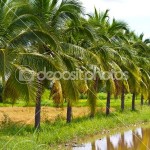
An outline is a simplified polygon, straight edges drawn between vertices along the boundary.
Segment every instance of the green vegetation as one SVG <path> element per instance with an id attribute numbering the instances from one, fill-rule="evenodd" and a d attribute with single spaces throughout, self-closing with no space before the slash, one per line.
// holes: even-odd
<path id="1" fill-rule="evenodd" d="M 46 122 L 41 124 L 41 128 L 40 131 L 35 131 L 32 125 L 24 125 L 14 123 L 10 121 L 10 123 L 6 118 L 3 122 L 3 123 L 0 128 L 0 147 L 2 147 L 9 141 L 8 145 L 3 149 L 8 149 L 12 148 L 15 146 L 17 146 L 13 149 L 21 149 L 24 147 L 25 150 L 27 149 L 29 150 L 34 148 L 35 149 L 39 147 L 40 150 L 52 149 L 60 145 L 63 146 L 67 143 L 76 140 L 78 141 L 81 138 L 86 137 L 84 136 L 89 135 L 100 134 L 102 137 L 101 133 L 104 129 L 109 130 L 120 127 L 122 128 L 122 127 L 126 130 L 130 129 L 130 125 L 136 124 L 136 126 L 141 126 L 143 122 L 146 123 L 150 123 L 149 110 L 149 106 L 145 105 L 141 107 L 140 105 L 140 101 L 138 98 L 136 101 L 138 111 L 130 111 L 132 110 L 127 108 L 129 108 L 131 104 L 131 100 L 127 99 L 125 103 L 126 105 L 124 112 L 120 112 L 120 102 L 121 101 L 112 99 L 111 104 L 112 107 L 116 109 L 116 111 L 110 115 L 106 117 L 104 112 L 101 112 L 99 109 L 95 117 L 91 119 L 87 116 L 80 118 L 74 119 L 71 124 L 66 124 L 65 120 L 62 117 L 56 118 L 55 122 L 47 121 Z M 83 100 L 77 105 L 84 106 L 85 104 L 85 100 Z M 100 102 L 99 101 L 100 107 L 99 108 L 104 105 Z M 106 103 L 106 100 L 101 100 L 105 103 Z M 119 129 L 116 130 L 119 131 Z"/>
<path id="2" fill-rule="evenodd" d="M 35 130 L 31 127 L 25 127 L 13 142 L 32 139 L 36 143 L 55 144 L 59 142 L 64 142 L 76 136 L 84 135 L 94 133 L 105 126 L 108 128 L 113 127 L 116 125 L 121 125 L 117 119 L 117 115 L 127 123 L 143 121 L 148 121 L 149 106 L 144 106 L 145 100 L 150 106 L 150 39 L 144 39 L 144 34 L 138 35 L 130 29 L 126 22 L 114 19 L 110 19 L 108 9 L 104 12 L 100 12 L 95 9 L 93 14 L 85 14 L 82 4 L 76 0 L 27 0 L 21 1 L 11 0 L 0 0 L 0 106 L 11 106 L 11 104 L 18 106 L 35 106 L 35 122 L 34 126 Z M 71 124 L 65 124 L 64 120 L 60 120 L 53 123 L 41 123 L 41 106 L 44 105 L 60 107 L 64 106 L 67 107 L 66 122 Z M 8 124 L 3 121 L 1 129 L 2 139 L 0 144 L 7 143 L 15 131 L 19 131 L 20 125 L 12 123 Z M 72 110 L 74 105 L 79 106 L 89 106 L 90 110 L 90 115 L 82 118 L 72 120 Z M 72 73 L 75 71 L 80 74 L 80 78 L 74 80 L 74 76 L 69 79 L 66 73 L 62 79 L 57 73 L 53 76 L 49 75 L 50 78 L 43 78 L 43 72 L 44 70 L 62 74 L 66 72 Z M 105 114 L 101 112 L 97 112 L 97 108 L 101 108 L 104 107 Z M 110 112 L 112 107 L 116 108 L 114 112 Z M 93 79 L 89 74 L 94 73 Z M 5 137 L 6 132 L 8 132 L 7 140 Z M 84 99 L 78 103 L 79 99 Z M 136 99 L 138 96 L 138 104 Z M 132 119 L 130 121 L 129 115 Z M 15 146 L 10 145 L 11 148 Z M 113 99 L 115 96 L 116 100 Z"/>
<path id="3" fill-rule="evenodd" d="M 35 103 L 31 101 L 32 102 L 27 103 L 26 101 L 22 100 L 18 100 L 17 102 L 13 104 L 14 103 L 8 102 L 8 101 L 4 103 L 0 103 L 0 106 L 3 107 L 34 107 Z M 42 106 L 55 107 L 55 104 L 54 104 L 52 99 L 49 99 L 49 91 L 46 90 L 43 94 L 42 96 L 41 105 Z M 100 94 L 99 92 L 97 96 L 98 98 L 97 103 L 97 107 L 101 107 L 99 108 L 105 107 L 107 94 L 102 92 Z M 80 99 L 76 102 L 72 105 L 74 106 L 77 107 L 87 107 L 88 105 L 88 100 L 86 98 L 82 98 L 82 96 L 80 97 L 83 99 Z M 120 107 L 120 97 L 116 98 L 115 99 L 113 95 L 111 98 L 111 105 L 112 103 L 111 107 L 115 108 L 117 110 L 121 110 Z M 125 108 L 123 109 L 127 110 L 130 110 L 131 108 L 131 104 L 132 94 L 127 94 L 126 96 L 125 103 Z M 141 98 L 140 95 L 136 97 L 136 105 L 137 109 L 143 107 L 139 104 L 141 103 L 140 98 Z M 67 102 L 64 102 L 63 107 L 66 107 L 67 106 Z M 146 102 L 145 100 L 144 104 L 148 104 L 147 100 Z M 85 97 L 87 97 L 86 95 Z"/>

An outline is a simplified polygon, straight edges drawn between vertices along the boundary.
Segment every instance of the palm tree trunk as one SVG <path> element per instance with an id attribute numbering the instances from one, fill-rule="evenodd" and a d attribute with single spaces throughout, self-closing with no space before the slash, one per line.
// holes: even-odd
<path id="1" fill-rule="evenodd" d="M 41 107 L 41 96 L 37 96 L 36 102 L 35 115 L 35 128 L 38 129 L 40 128 L 40 123 L 41 115 L 40 117 Z"/>
<path id="2" fill-rule="evenodd" d="M 97 97 L 98 87 L 98 81 L 99 79 L 97 75 L 96 78 L 94 82 L 95 82 L 94 85 L 94 90 L 93 95 L 94 93 L 93 97 L 94 97 L 92 101 L 93 101 L 92 104 L 91 108 L 92 107 L 91 109 L 91 113 L 90 117 L 93 118 L 94 118 L 96 110 Z"/>
<path id="3" fill-rule="evenodd" d="M 123 112 L 124 108 L 124 102 L 125 96 L 124 85 L 122 88 L 121 101 L 121 109 Z"/>
<path id="4" fill-rule="evenodd" d="M 2 95 L 0 95 L 0 103 L 2 103 L 3 102 Z"/>
<path id="5" fill-rule="evenodd" d="M 98 86 L 98 79 L 99 81 L 98 75 L 94 81 L 94 83 L 93 87 L 90 88 L 88 93 L 88 97 L 90 109 L 90 118 L 94 118 L 96 111 L 97 98 Z"/>
<path id="6" fill-rule="evenodd" d="M 106 115 L 109 115 L 110 111 L 110 99 L 111 95 L 109 91 L 107 94 L 106 109 Z"/>
<path id="7" fill-rule="evenodd" d="M 148 100 L 148 104 L 150 107 L 150 97 Z"/>
<path id="8" fill-rule="evenodd" d="M 38 88 L 36 100 L 35 113 L 35 128 L 38 129 L 40 128 L 40 124 L 41 114 L 41 102 L 42 90 L 40 85 L 39 84 Z"/>
<path id="9" fill-rule="evenodd" d="M 67 109 L 67 115 L 66 122 L 69 123 L 71 122 L 72 116 L 72 107 L 70 103 L 71 102 L 68 102 Z"/>
<path id="10" fill-rule="evenodd" d="M 90 118 L 94 118 L 96 111 L 96 106 L 97 98 L 95 90 L 91 91 L 91 89 L 88 94 L 88 98 L 90 109 Z"/>
<path id="11" fill-rule="evenodd" d="M 141 96 L 141 105 L 145 104 L 144 103 L 144 98 L 142 94 Z"/>
<path id="12" fill-rule="evenodd" d="M 3 96 L 2 95 L 3 91 L 3 87 L 0 83 L 0 103 L 4 102 L 3 101 Z"/>
<path id="13" fill-rule="evenodd" d="M 132 96 L 132 110 L 135 110 L 135 93 L 133 93 Z"/>

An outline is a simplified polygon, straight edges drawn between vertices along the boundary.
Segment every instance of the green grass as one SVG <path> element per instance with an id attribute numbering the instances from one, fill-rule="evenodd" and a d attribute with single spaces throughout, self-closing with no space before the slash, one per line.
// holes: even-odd
<path id="1" fill-rule="evenodd" d="M 26 102 L 22 100 L 17 100 L 19 101 L 15 101 L 17 102 L 13 104 L 9 101 L 8 101 L 4 103 L 0 103 L 0 107 L 10 107 L 14 106 L 21 107 L 33 107 L 35 106 L 35 102 L 32 101 L 27 103 L 28 102 Z M 43 95 L 42 98 L 42 106 L 46 106 L 55 107 L 54 103 L 53 103 L 52 99 L 49 99 L 49 92 L 50 91 L 46 90 Z M 100 107 L 105 107 L 106 93 L 99 93 L 97 97 L 100 99 L 97 102 L 97 106 Z M 79 101 L 73 104 L 74 106 L 79 107 L 84 107 L 88 106 L 88 103 L 86 99 L 80 99 Z M 120 105 L 120 97 L 117 98 L 119 99 L 115 99 L 113 95 L 111 99 L 113 107 L 118 108 Z M 126 97 L 126 102 L 125 100 L 126 106 L 132 105 L 131 104 L 131 99 L 132 95 L 131 94 L 127 94 Z M 140 105 L 140 96 L 137 96 L 137 105 Z M 66 102 L 65 104 L 64 102 L 64 106 L 67 106 Z"/>
<path id="2" fill-rule="evenodd" d="M 94 135 L 100 133 L 103 129 L 107 129 L 111 130 L 117 127 L 124 127 L 128 125 L 141 123 L 144 122 L 150 122 L 150 107 L 145 104 L 142 108 L 140 105 L 140 100 L 138 96 L 136 103 L 136 111 L 131 111 L 131 95 L 126 95 L 125 108 L 124 112 L 120 111 L 120 99 L 111 99 L 111 106 L 117 110 L 112 113 L 107 117 L 99 110 L 96 115 L 94 119 L 90 119 L 88 115 L 81 118 L 77 118 L 73 120 L 71 124 L 67 124 L 61 117 L 56 119 L 55 122 L 48 121 L 41 124 L 41 128 L 38 132 L 34 130 L 33 125 L 23 125 L 14 123 L 5 116 L 5 120 L 3 122 L 0 127 L 0 149 L 8 150 L 9 149 L 19 150 L 22 149 L 27 150 L 31 150 L 35 149 L 43 150 L 54 149 L 58 145 L 66 143 L 76 138 L 79 139 L 88 135 Z M 101 107 L 105 107 L 106 102 L 105 98 L 107 94 L 101 93 L 99 96 L 101 100 L 98 100 L 97 106 Z M 87 100 L 84 99 L 73 105 L 79 107 L 83 107 L 88 105 Z M 47 101 L 47 95 L 44 95 L 42 105 L 49 103 L 48 107 L 49 106 L 53 106 L 53 103 L 51 101 Z M 22 101 L 14 105 L 19 106 L 25 106 Z M 11 106 L 11 104 L 7 104 L 7 106 Z"/>
<path id="3" fill-rule="evenodd" d="M 85 136 L 88 135 L 100 133 L 103 129 L 111 129 L 117 127 L 123 127 L 123 126 L 135 123 L 148 122 L 150 121 L 150 116 L 149 118 L 150 111 L 148 106 L 144 106 L 142 110 L 133 112 L 131 111 L 126 111 L 122 113 L 118 112 L 116 112 L 108 117 L 107 117 L 103 114 L 98 113 L 94 119 L 89 119 L 89 117 L 85 117 L 76 119 L 70 124 L 66 124 L 64 120 L 57 120 L 53 123 L 49 122 L 45 123 L 42 123 L 41 129 L 40 132 L 36 132 L 31 125 L 24 126 L 19 124 L 16 124 L 12 122 L 3 122 L 0 129 L 0 148 L 2 148 L 7 142 L 7 145 L 3 148 L 6 149 L 13 149 L 11 148 L 17 149 L 19 150 L 24 148 L 25 149 L 37 149 L 50 149 L 49 145 L 56 145 L 61 143 L 68 142 L 72 139 L 76 138 L 76 137 L 80 138 Z M 14 146 L 18 146 L 16 147 L 14 148 Z M 45 144 L 47 145 L 42 145 Z"/>
<path id="4" fill-rule="evenodd" d="M 9 149 L 13 149 L 17 150 L 24 149 L 32 150 L 34 146 L 34 149 L 51 149 L 50 146 L 55 146 L 62 143 L 67 142 L 68 142 L 76 137 L 81 138 L 87 135 L 96 134 L 100 133 L 103 129 L 110 129 L 108 130 L 118 127 L 124 127 L 127 125 L 137 123 L 145 122 L 149 122 L 150 120 L 149 114 L 150 114 L 149 108 L 148 106 L 144 106 L 142 110 L 133 112 L 131 111 L 121 113 L 117 112 L 114 113 L 116 114 L 112 114 L 108 117 L 104 117 L 106 116 L 102 114 L 97 114 L 95 118 L 94 119 L 90 119 L 87 117 L 80 118 L 76 119 L 70 124 L 66 124 L 64 120 L 57 120 L 53 123 L 49 122 L 45 123 L 42 123 L 41 129 L 40 132 L 36 132 L 31 125 L 25 126 L 20 125 L 12 122 L 7 123 L 3 122 L 0 129 L 0 148 Z M 7 144 L 6 146 L 4 145 Z"/>

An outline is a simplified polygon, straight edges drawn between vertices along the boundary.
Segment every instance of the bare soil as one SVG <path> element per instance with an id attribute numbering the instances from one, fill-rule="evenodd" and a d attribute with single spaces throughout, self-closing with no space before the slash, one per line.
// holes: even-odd
<path id="1" fill-rule="evenodd" d="M 35 108 L 33 107 L 0 107 L 0 122 L 9 120 L 14 122 L 18 122 L 28 124 L 34 124 L 34 114 Z M 41 118 L 42 122 L 47 120 L 52 121 L 53 121 L 60 118 L 66 118 L 66 108 L 62 108 L 46 107 L 42 107 L 41 114 Z M 89 114 L 90 112 L 88 107 L 73 107 L 73 118 L 81 117 Z M 105 108 L 100 108 L 101 113 L 102 112 L 105 112 Z M 111 108 L 110 112 L 115 111 L 114 108 Z"/>
<path id="2" fill-rule="evenodd" d="M 13 122 L 17 122 L 29 124 L 33 124 L 34 122 L 34 114 L 35 108 L 33 107 L 0 107 L 0 122 L 1 122 L 7 119 L 13 121 Z M 42 107 L 41 114 L 41 120 L 43 121 L 50 120 L 52 121 L 58 118 L 65 118 L 66 114 L 66 108 L 62 108 L 46 107 Z M 82 116 L 90 114 L 89 113 L 89 108 L 87 107 L 73 107 L 73 116 L 74 118 L 78 117 L 82 117 Z"/>

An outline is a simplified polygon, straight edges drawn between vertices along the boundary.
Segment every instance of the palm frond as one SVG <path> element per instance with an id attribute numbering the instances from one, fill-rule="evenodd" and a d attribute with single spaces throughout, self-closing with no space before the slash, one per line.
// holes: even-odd
<path id="1" fill-rule="evenodd" d="M 34 41 L 36 42 L 43 43 L 43 44 L 47 43 L 53 47 L 55 49 L 60 49 L 59 44 L 59 43 L 54 35 L 50 34 L 46 33 L 48 32 L 37 30 L 33 30 L 29 29 L 31 30 L 24 31 L 18 35 L 13 39 L 10 42 L 10 44 L 17 45 L 21 44 L 26 45 L 30 42 Z"/>
<path id="2" fill-rule="evenodd" d="M 13 103 L 20 98 L 22 98 L 26 101 L 35 101 L 35 100 L 37 93 L 37 88 L 39 83 L 38 82 L 36 78 L 33 78 L 35 79 L 29 82 L 24 80 L 25 81 L 20 81 L 21 72 L 22 73 L 24 73 L 24 71 L 27 71 L 27 68 L 20 67 L 16 65 L 14 65 L 14 69 L 7 81 L 5 85 L 3 94 L 4 96 L 4 100 L 11 99 Z M 28 70 L 29 72 L 32 70 Z M 34 75 L 33 73 L 32 75 Z"/>

